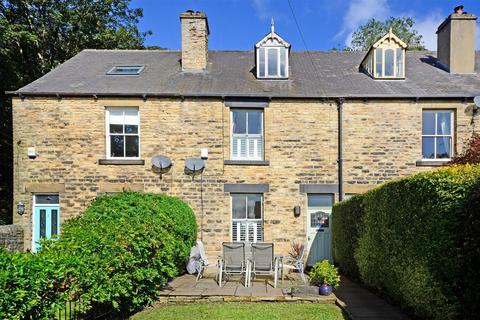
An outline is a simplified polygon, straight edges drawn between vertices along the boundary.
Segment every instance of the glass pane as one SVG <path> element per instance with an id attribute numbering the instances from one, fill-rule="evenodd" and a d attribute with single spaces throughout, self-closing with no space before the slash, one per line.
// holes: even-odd
<path id="1" fill-rule="evenodd" d="M 138 110 L 132 109 L 126 109 L 125 112 L 125 124 L 131 124 L 138 125 Z"/>
<path id="2" fill-rule="evenodd" d="M 113 109 L 109 109 L 109 123 L 112 124 L 123 124 L 124 120 L 124 116 L 123 111 L 122 109 L 115 109 L 111 108 Z"/>
<path id="3" fill-rule="evenodd" d="M 434 148 L 435 138 L 425 137 L 423 137 L 422 140 L 422 155 L 423 159 L 434 159 L 435 157 L 435 153 Z"/>
<path id="4" fill-rule="evenodd" d="M 285 48 L 280 48 L 280 76 L 282 77 L 286 77 L 286 73 L 287 55 L 287 49 Z"/>
<path id="5" fill-rule="evenodd" d="M 56 209 L 52 209 L 51 214 L 51 234 L 52 236 L 58 234 L 58 223 L 57 218 L 58 212 Z"/>
<path id="6" fill-rule="evenodd" d="M 320 211 L 316 211 L 318 212 L 311 213 L 310 216 L 310 227 L 313 228 L 328 228 L 329 226 L 329 214 L 326 212 Z"/>
<path id="7" fill-rule="evenodd" d="M 138 157 L 139 155 L 139 147 L 138 149 L 139 143 L 139 137 L 137 136 L 125 136 L 126 157 Z"/>
<path id="8" fill-rule="evenodd" d="M 451 112 L 437 112 L 437 135 L 451 135 Z"/>
<path id="9" fill-rule="evenodd" d="M 38 204 L 58 204 L 59 202 L 59 195 L 57 194 L 46 195 L 42 195 L 38 194 L 39 195 L 35 195 L 35 203 Z"/>
<path id="10" fill-rule="evenodd" d="M 392 49 L 386 49 L 385 52 L 385 76 L 393 76 L 394 74 L 394 50 Z"/>
<path id="11" fill-rule="evenodd" d="M 437 148 L 436 152 L 437 152 L 436 158 L 441 159 L 449 159 L 451 155 L 451 138 L 449 137 L 437 137 L 436 140 Z"/>
<path id="12" fill-rule="evenodd" d="M 396 76 L 399 77 L 403 77 L 403 59 L 404 49 L 402 48 L 398 48 L 397 47 L 396 52 L 397 69 Z"/>
<path id="13" fill-rule="evenodd" d="M 378 77 L 382 77 L 382 65 L 383 67 L 382 58 L 382 50 L 381 48 L 379 49 L 375 49 L 375 53 L 376 57 L 375 56 L 376 64 L 376 71 L 375 76 Z"/>
<path id="14" fill-rule="evenodd" d="M 259 66 L 258 64 L 259 72 L 259 76 L 261 77 L 265 77 L 265 48 L 259 48 Z"/>
<path id="15" fill-rule="evenodd" d="M 46 236 L 46 211 L 45 209 L 41 209 L 40 212 L 40 236 L 41 238 L 45 238 Z"/>
<path id="16" fill-rule="evenodd" d="M 262 196 L 257 194 L 250 194 L 252 195 L 247 195 L 247 210 L 248 216 L 247 214 L 248 219 L 261 219 L 262 217 L 262 212 L 261 214 L 262 206 Z"/>
<path id="17" fill-rule="evenodd" d="M 110 146 L 111 150 L 110 155 L 112 157 L 124 157 L 124 136 L 115 135 L 110 137 L 110 141 L 111 145 Z"/>
<path id="18" fill-rule="evenodd" d="M 248 133 L 251 134 L 261 134 L 262 120 L 262 112 L 258 111 L 249 111 L 248 114 Z"/>
<path id="19" fill-rule="evenodd" d="M 244 134 L 246 134 L 246 112 L 244 111 L 233 111 L 233 133 Z"/>
<path id="20" fill-rule="evenodd" d="M 332 207 L 333 205 L 333 197 L 330 195 L 308 195 L 308 207 Z"/>
<path id="21" fill-rule="evenodd" d="M 123 133 L 123 125 L 119 124 L 110 124 L 110 133 Z"/>
<path id="22" fill-rule="evenodd" d="M 268 57 L 268 76 L 277 76 L 278 74 L 278 64 L 277 49 L 272 48 L 268 48 L 270 49 L 267 49 Z"/>
<path id="23" fill-rule="evenodd" d="M 239 195 L 233 194 L 232 197 L 232 215 L 233 219 L 245 219 L 246 217 L 246 196 L 244 195 Z"/>
<path id="24" fill-rule="evenodd" d="M 138 132 L 138 125 L 125 125 L 125 133 L 130 134 L 137 134 Z"/>
<path id="25" fill-rule="evenodd" d="M 422 134 L 425 135 L 434 135 L 435 133 L 435 114 L 434 112 L 424 111 L 422 115 Z"/>

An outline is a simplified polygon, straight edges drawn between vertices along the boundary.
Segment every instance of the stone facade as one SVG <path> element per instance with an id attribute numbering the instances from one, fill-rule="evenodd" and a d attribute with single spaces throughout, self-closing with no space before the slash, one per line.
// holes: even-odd
<path id="1" fill-rule="evenodd" d="M 24 251 L 24 240 L 23 227 L 19 225 L 0 225 L 0 247 L 6 248 L 7 250 L 14 251 Z"/>
<path id="2" fill-rule="evenodd" d="M 300 192 L 299 184 L 338 184 L 338 121 L 337 104 L 333 101 L 273 99 L 264 110 L 265 160 L 269 161 L 268 165 L 234 165 L 225 163 L 230 157 L 230 110 L 221 99 L 188 98 L 183 100 L 174 98 L 123 99 L 89 98 L 29 98 L 13 98 L 15 202 L 25 202 L 26 213 L 21 216 L 14 213 L 14 222 L 24 227 L 25 248 L 30 248 L 32 236 L 32 195 L 36 192 L 59 192 L 62 221 L 81 214 L 93 198 L 105 192 L 115 192 L 125 189 L 157 193 L 161 192 L 180 197 L 192 207 L 198 218 L 199 226 L 203 225 L 202 237 L 208 254 L 218 254 L 222 241 L 230 241 L 231 211 L 230 194 L 223 191 L 225 183 L 269 184 L 269 191 L 264 194 L 264 241 L 275 241 L 276 251 L 286 254 L 292 240 L 305 241 L 307 221 L 307 195 Z M 386 181 L 431 168 L 418 166 L 417 161 L 421 159 L 421 129 L 422 109 L 444 109 L 455 110 L 457 152 L 472 132 L 471 104 L 458 100 L 442 101 L 384 100 L 356 101 L 347 100 L 344 105 L 344 193 L 359 193 Z M 134 106 L 140 109 L 140 157 L 146 162 L 142 165 L 101 165 L 98 160 L 105 158 L 105 107 Z M 209 156 L 203 176 L 193 179 L 184 173 L 185 158 L 200 156 L 200 148 L 208 148 Z M 171 170 L 161 178 L 151 170 L 151 157 L 160 154 L 169 156 L 174 164 Z M 34 160 L 27 157 L 27 147 L 35 147 L 38 155 Z M 293 211 L 294 206 L 301 206 L 301 215 L 295 218 Z"/>

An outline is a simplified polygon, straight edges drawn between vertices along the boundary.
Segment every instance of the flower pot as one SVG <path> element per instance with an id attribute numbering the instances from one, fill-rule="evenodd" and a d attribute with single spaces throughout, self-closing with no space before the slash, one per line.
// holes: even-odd
<path id="1" fill-rule="evenodd" d="M 326 284 L 319 286 L 319 294 L 322 295 L 327 296 L 331 294 L 332 294 L 332 286 L 328 285 L 324 285 Z"/>

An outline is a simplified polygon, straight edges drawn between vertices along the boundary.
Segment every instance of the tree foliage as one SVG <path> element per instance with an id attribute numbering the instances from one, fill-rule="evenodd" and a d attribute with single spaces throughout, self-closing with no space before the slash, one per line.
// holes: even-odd
<path id="1" fill-rule="evenodd" d="M 475 134 L 468 142 L 467 147 L 463 154 L 458 155 L 451 160 L 449 164 L 480 164 L 480 134 Z"/>
<path id="2" fill-rule="evenodd" d="M 0 223 L 8 222 L 12 211 L 11 203 L 13 185 L 12 155 L 13 145 L 12 139 L 11 104 L 4 91 L 15 90 L 33 81 L 76 54 L 85 48 L 100 49 L 112 49 L 143 48 L 144 39 L 151 32 L 140 32 L 137 25 L 143 14 L 142 9 L 129 7 L 131 0 L 0 0 L 0 152 L 2 159 L 0 166 L 0 211 Z"/>
<path id="3" fill-rule="evenodd" d="M 359 27 L 353 34 L 349 50 L 366 51 L 378 40 L 392 28 L 393 33 L 408 45 L 407 50 L 426 50 L 423 42 L 422 37 L 414 27 L 415 23 L 413 19 L 409 17 L 391 17 L 384 21 L 381 21 L 374 19 L 369 20 L 366 24 Z"/>

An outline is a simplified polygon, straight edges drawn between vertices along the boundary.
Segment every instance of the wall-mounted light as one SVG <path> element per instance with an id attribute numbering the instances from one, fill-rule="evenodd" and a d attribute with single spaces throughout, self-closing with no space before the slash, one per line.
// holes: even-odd
<path id="1" fill-rule="evenodd" d="M 295 206 L 293 212 L 294 210 L 294 215 L 295 217 L 299 217 L 301 213 L 301 209 L 300 206 Z"/>
<path id="2" fill-rule="evenodd" d="M 19 215 L 23 215 L 25 212 L 25 204 L 21 201 L 17 203 L 17 212 Z"/>

